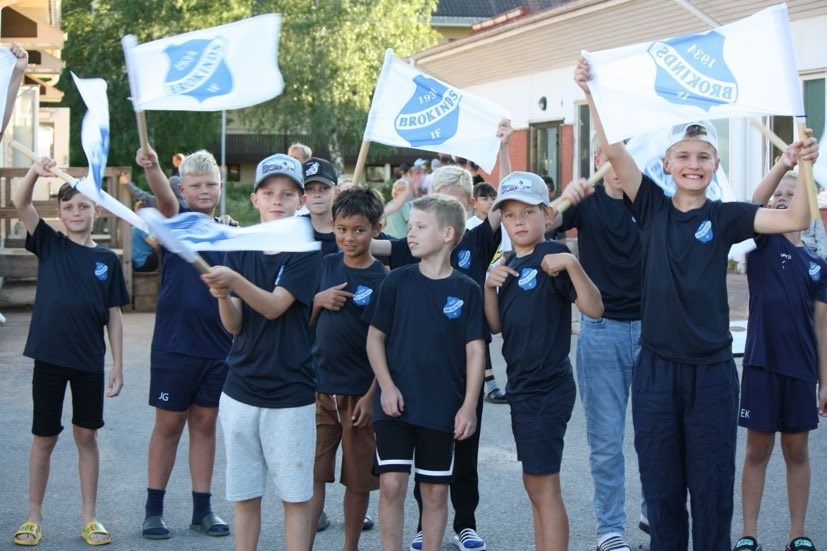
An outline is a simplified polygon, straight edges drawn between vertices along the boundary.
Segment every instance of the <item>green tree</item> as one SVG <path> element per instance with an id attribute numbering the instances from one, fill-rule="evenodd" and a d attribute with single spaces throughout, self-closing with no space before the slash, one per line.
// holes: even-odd
<path id="1" fill-rule="evenodd" d="M 429 27 L 430 14 L 435 10 L 438 0 L 227 0 L 143 0 L 139 2 L 116 0 L 63 0 L 62 27 L 69 34 L 62 54 L 68 68 L 81 77 L 102 77 L 109 85 L 111 141 L 109 165 L 131 165 L 139 143 L 120 41 L 125 34 L 134 34 L 140 43 L 266 13 L 283 13 L 278 62 L 286 84 L 281 96 L 254 107 L 228 114 L 253 133 L 325 134 L 334 161 L 341 167 L 341 148 L 360 143 L 373 90 L 387 48 L 392 48 L 399 58 L 435 44 L 439 35 Z M 219 140 L 220 113 L 147 111 L 150 141 L 164 161 L 168 154 L 210 146 Z M 81 165 L 86 163 L 80 143 L 80 124 L 85 108 L 68 74 L 59 83 L 65 93 L 63 105 L 72 108 L 71 163 Z"/>

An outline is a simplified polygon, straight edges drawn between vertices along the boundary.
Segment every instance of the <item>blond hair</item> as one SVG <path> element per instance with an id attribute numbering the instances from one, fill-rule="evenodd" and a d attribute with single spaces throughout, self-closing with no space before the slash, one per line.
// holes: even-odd
<path id="1" fill-rule="evenodd" d="M 469 200 L 473 194 L 473 178 L 469 171 L 455 165 L 450 165 L 441 167 L 432 173 L 432 187 L 433 193 L 443 193 L 446 188 L 451 187 L 456 187 L 460 189 L 467 195 Z"/>
<path id="2" fill-rule="evenodd" d="M 186 156 L 179 166 L 179 173 L 182 179 L 186 176 L 191 175 L 198 175 L 207 174 L 213 176 L 217 182 L 221 181 L 219 168 L 215 158 L 211 153 L 205 150 L 199 150 Z"/>
<path id="3" fill-rule="evenodd" d="M 455 231 L 454 239 L 450 246 L 452 250 L 458 245 L 465 231 L 466 225 L 466 211 L 462 204 L 455 198 L 445 195 L 434 194 L 422 197 L 413 201 L 412 208 L 435 215 L 439 228 L 453 227 Z"/>

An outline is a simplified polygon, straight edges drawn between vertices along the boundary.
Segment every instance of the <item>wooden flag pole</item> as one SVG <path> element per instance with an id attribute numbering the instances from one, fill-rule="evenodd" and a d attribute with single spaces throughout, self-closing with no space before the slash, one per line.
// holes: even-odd
<path id="1" fill-rule="evenodd" d="M 370 142 L 369 140 L 364 140 L 361 145 L 353 175 L 353 186 L 356 187 L 362 182 L 366 162 L 366 158 L 368 153 Z"/>
<path id="2" fill-rule="evenodd" d="M 33 161 L 35 162 L 40 161 L 41 158 L 32 150 L 16 141 L 12 141 L 11 144 L 12 148 L 16 150 Z M 72 176 L 56 166 L 49 169 L 53 174 L 69 183 L 72 183 L 79 179 Z"/>
<path id="3" fill-rule="evenodd" d="M 139 111 L 135 111 L 136 116 L 138 133 L 139 137 L 140 145 L 144 152 L 148 152 L 148 128 L 146 118 L 145 111 L 141 110 Z"/>
<path id="4" fill-rule="evenodd" d="M 593 186 L 601 180 L 612 168 L 610 162 L 604 162 L 595 173 L 590 176 L 586 182 L 588 186 Z M 558 204 L 555 209 L 555 213 L 562 213 L 571 206 L 571 202 L 567 199 L 563 198 Z"/>
<path id="5" fill-rule="evenodd" d="M 803 176 L 807 187 L 808 202 L 811 219 L 814 220 L 819 216 L 819 212 L 811 161 L 799 160 L 799 170 Z M 751 124 L 762 133 L 761 134 L 783 153 L 788 146 L 782 139 L 764 125 L 754 119 Z M 806 120 L 802 119 L 797 119 L 796 123 L 800 139 L 806 139 Z"/>

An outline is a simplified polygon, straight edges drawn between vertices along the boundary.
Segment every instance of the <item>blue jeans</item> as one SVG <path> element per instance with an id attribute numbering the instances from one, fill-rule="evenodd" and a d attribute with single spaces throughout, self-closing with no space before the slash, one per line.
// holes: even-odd
<path id="1" fill-rule="evenodd" d="M 590 451 L 590 464 L 594 487 L 593 501 L 597 523 L 597 536 L 611 533 L 624 534 L 626 517 L 624 506 L 625 500 L 625 465 L 623 448 L 626 413 L 635 362 L 639 353 L 640 320 L 616 320 L 604 318 L 595 319 L 581 314 L 580 323 L 580 332 L 577 345 L 577 381 L 586 419 L 587 435 Z M 645 504 L 641 505 L 645 515 Z"/>

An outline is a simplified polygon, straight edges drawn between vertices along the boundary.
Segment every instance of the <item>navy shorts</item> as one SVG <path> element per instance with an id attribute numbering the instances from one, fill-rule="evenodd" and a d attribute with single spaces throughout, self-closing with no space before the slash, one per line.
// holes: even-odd
<path id="1" fill-rule="evenodd" d="M 400 472 L 409 473 L 414 465 L 415 481 L 436 484 L 450 484 L 453 480 L 453 461 L 454 439 L 452 433 L 421 427 L 397 420 L 382 420 L 374 422 L 376 440 L 376 459 L 373 472 L 378 475 L 389 472 Z"/>
<path id="2" fill-rule="evenodd" d="M 763 432 L 799 433 L 814 430 L 818 427 L 817 394 L 816 384 L 766 370 L 760 367 L 744 366 L 741 385 L 741 394 L 738 424 L 748 429 Z"/>
<path id="3" fill-rule="evenodd" d="M 518 460 L 522 462 L 522 472 L 527 475 L 542 475 L 559 473 L 560 469 L 564 444 L 564 438 L 574 405 L 576 394 L 576 388 L 571 371 L 560 373 L 553 390 L 549 393 L 531 396 L 523 400 L 518 399 L 514 400 L 510 399 L 512 430 L 516 444 Z"/>
<path id="4" fill-rule="evenodd" d="M 63 429 L 61 420 L 67 382 L 71 388 L 72 398 L 72 424 L 85 429 L 96 430 L 103 426 L 104 373 L 69 368 L 35 360 L 32 382 L 33 412 L 32 433 L 37 436 L 49 437 L 58 435 Z"/>
<path id="5" fill-rule="evenodd" d="M 166 410 L 184 412 L 193 404 L 203 407 L 217 408 L 228 370 L 226 361 L 207 358 L 194 357 L 188 355 L 152 349 L 151 354 L 151 371 L 149 395 L 149 405 Z"/>

